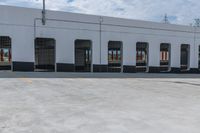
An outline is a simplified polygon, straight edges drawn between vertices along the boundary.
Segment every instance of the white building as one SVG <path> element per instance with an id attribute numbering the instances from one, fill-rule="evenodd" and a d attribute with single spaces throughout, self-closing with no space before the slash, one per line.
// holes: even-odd
<path id="1" fill-rule="evenodd" d="M 200 52 L 200 30 L 196 27 L 168 24 L 142 21 L 108 17 L 70 13 L 54 11 L 47 11 L 47 17 L 46 25 L 43 25 L 41 21 L 41 11 L 42 10 L 7 6 L 0 6 L 0 69 L 10 69 L 14 71 L 46 71 L 69 72 L 131 72 L 193 72 L 198 73 L 200 68 L 199 58 Z"/>

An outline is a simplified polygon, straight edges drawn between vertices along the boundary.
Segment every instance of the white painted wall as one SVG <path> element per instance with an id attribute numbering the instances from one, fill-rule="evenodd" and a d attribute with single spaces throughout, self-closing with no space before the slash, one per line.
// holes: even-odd
<path id="1" fill-rule="evenodd" d="M 12 49 L 13 61 L 34 62 L 34 38 L 39 37 L 54 38 L 56 41 L 56 63 L 74 63 L 74 41 L 77 39 L 84 39 L 92 41 L 93 59 L 93 64 L 107 64 L 107 51 L 109 41 L 123 41 L 123 65 L 136 65 L 136 42 L 149 42 L 149 66 L 154 66 L 156 67 L 160 65 L 160 43 L 171 43 L 171 67 L 180 67 L 180 48 L 181 44 L 190 44 L 190 68 L 198 68 L 198 47 L 200 44 L 200 29 L 196 29 L 197 34 L 194 37 L 194 27 L 159 23 L 143 21 L 107 17 L 103 17 L 101 39 L 101 45 L 100 42 L 100 16 L 87 15 L 52 11 L 47 11 L 47 23 L 44 27 L 40 20 L 36 20 L 36 27 L 34 31 L 34 20 L 37 18 L 41 18 L 41 10 L 35 9 L 24 8 L 5 6 L 0 6 L 0 36 L 10 36 L 12 39 Z"/>

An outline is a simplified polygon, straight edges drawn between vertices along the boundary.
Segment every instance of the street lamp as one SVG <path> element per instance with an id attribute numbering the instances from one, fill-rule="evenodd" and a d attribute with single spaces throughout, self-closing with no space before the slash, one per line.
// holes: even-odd
<path id="1" fill-rule="evenodd" d="M 42 17 L 42 24 L 45 25 L 46 23 L 46 11 L 45 4 L 45 0 L 43 0 L 43 4 Z"/>

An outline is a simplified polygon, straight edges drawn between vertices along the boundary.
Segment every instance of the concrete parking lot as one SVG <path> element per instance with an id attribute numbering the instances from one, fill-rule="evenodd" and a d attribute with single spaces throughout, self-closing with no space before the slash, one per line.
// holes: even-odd
<path id="1" fill-rule="evenodd" d="M 111 74 L 57 73 L 24 73 L 0 72 L 0 129 L 0 133 L 200 133 L 200 75 L 184 74 Z"/>

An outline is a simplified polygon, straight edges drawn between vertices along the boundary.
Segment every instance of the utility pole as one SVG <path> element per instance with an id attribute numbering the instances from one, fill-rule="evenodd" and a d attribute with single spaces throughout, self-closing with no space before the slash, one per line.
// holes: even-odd
<path id="1" fill-rule="evenodd" d="M 45 0 L 43 0 L 43 4 L 42 17 L 42 24 L 45 25 L 46 23 L 46 9 L 45 5 L 46 7 Z"/>
<path id="2" fill-rule="evenodd" d="M 167 14 L 165 14 L 163 21 L 164 23 L 169 24 L 169 22 Z"/>
<path id="3" fill-rule="evenodd" d="M 200 27 L 200 19 L 198 18 L 193 20 L 195 20 L 195 25 L 196 27 Z"/>

